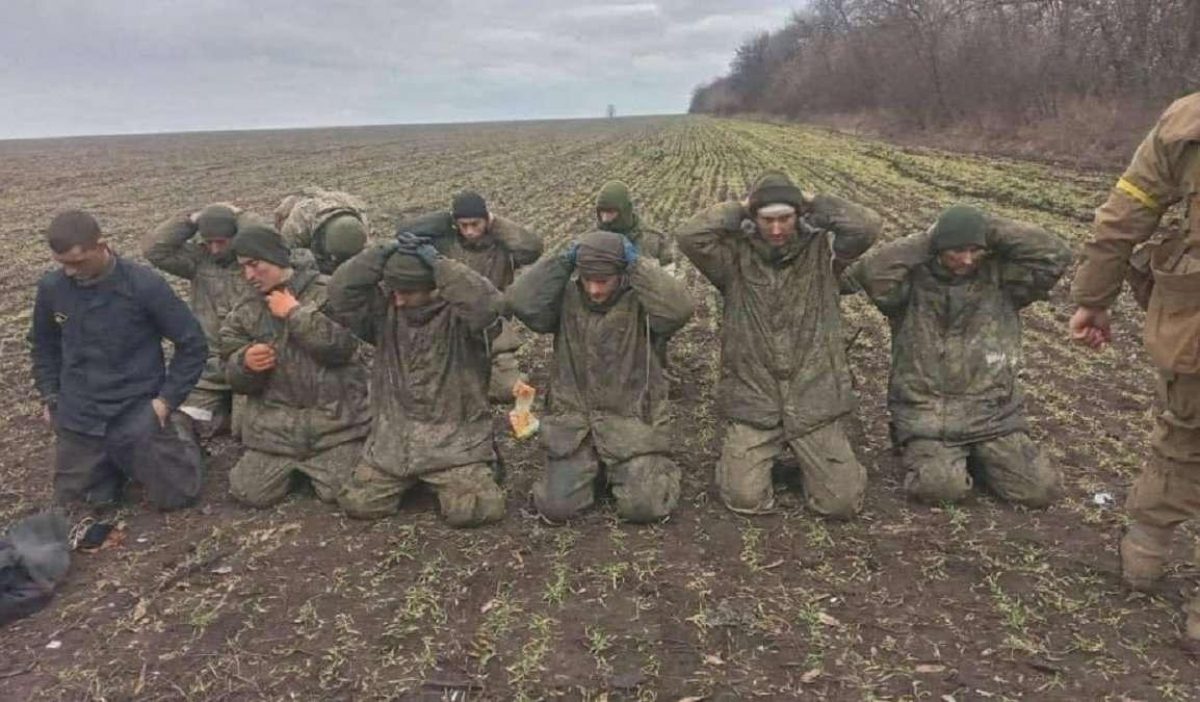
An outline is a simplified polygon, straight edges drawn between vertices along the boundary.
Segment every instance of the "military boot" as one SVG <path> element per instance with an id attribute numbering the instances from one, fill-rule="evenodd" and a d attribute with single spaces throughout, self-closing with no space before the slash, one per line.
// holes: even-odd
<path id="1" fill-rule="evenodd" d="M 1172 532 L 1171 528 L 1150 526 L 1142 523 L 1134 522 L 1128 528 L 1120 543 L 1123 581 L 1133 590 L 1144 591 L 1149 589 L 1163 576 L 1166 560 L 1170 550 Z"/>

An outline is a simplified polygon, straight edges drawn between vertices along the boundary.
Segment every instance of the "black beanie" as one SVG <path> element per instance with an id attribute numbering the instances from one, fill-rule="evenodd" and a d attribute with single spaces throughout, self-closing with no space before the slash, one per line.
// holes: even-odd
<path id="1" fill-rule="evenodd" d="M 291 267 L 290 250 L 279 235 L 272 227 L 260 222 L 252 222 L 241 227 L 231 243 L 235 254 L 240 257 L 255 259 L 273 264 L 283 268 Z"/>
<path id="2" fill-rule="evenodd" d="M 452 214 L 455 219 L 474 218 L 488 219 L 488 211 L 486 202 L 482 196 L 472 191 L 465 191 L 453 197 L 452 206 Z"/>
<path id="3" fill-rule="evenodd" d="M 201 238 L 207 240 L 233 238 L 237 232 L 237 214 L 230 208 L 223 205 L 210 205 L 201 210 L 196 220 L 197 228 Z"/>

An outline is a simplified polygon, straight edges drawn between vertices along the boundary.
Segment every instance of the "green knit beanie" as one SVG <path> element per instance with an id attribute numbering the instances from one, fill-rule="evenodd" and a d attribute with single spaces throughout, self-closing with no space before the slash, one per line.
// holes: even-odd
<path id="1" fill-rule="evenodd" d="M 776 171 L 768 171 L 761 176 L 751 190 L 749 198 L 749 211 L 753 216 L 761 207 L 776 204 L 785 204 L 790 205 L 796 209 L 798 214 L 802 211 L 804 204 L 803 195 L 801 191 L 786 174 Z"/>
<path id="2" fill-rule="evenodd" d="M 932 237 L 932 249 L 936 254 L 949 249 L 965 248 L 969 246 L 986 247 L 989 227 L 986 215 L 980 209 L 966 205 L 955 205 L 943 211 L 934 226 Z"/>
<path id="3" fill-rule="evenodd" d="M 283 268 L 291 267 L 290 250 L 276 231 L 267 224 L 257 221 L 252 221 L 242 225 L 233 240 L 232 247 L 237 256 L 267 262 Z"/>
<path id="4" fill-rule="evenodd" d="M 403 252 L 396 252 L 389 256 L 384 266 L 383 275 L 383 281 L 386 288 L 393 291 L 431 290 L 436 287 L 433 270 L 416 255 Z"/>
<path id="5" fill-rule="evenodd" d="M 237 217 L 235 212 L 229 207 L 222 205 L 209 205 L 201 210 L 197 217 L 196 221 L 198 232 L 203 239 L 208 240 L 233 238 L 237 233 Z"/>
<path id="6" fill-rule="evenodd" d="M 632 200 L 628 186 L 620 181 L 614 180 L 606 183 L 599 192 L 596 201 L 596 210 L 609 209 L 618 211 L 618 217 L 609 223 L 598 220 L 598 227 L 602 230 L 626 234 L 630 232 L 636 224 Z"/>

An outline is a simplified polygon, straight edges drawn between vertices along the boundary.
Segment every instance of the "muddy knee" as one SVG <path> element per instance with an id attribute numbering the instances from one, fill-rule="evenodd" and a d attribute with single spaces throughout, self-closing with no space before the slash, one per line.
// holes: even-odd
<path id="1" fill-rule="evenodd" d="M 505 515 L 505 496 L 495 483 L 467 491 L 460 491 L 449 494 L 438 493 L 443 515 L 450 526 L 461 528 L 469 528 L 499 521 Z"/>

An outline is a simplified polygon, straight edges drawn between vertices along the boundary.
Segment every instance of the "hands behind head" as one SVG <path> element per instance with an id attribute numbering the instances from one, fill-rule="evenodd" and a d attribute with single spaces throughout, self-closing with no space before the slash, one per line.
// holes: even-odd
<path id="1" fill-rule="evenodd" d="M 623 253 L 627 268 L 632 268 L 636 262 L 639 254 L 637 246 L 625 236 L 622 234 Z"/>
<path id="2" fill-rule="evenodd" d="M 571 242 L 563 251 L 562 258 L 567 265 L 573 270 L 577 263 L 579 245 L 578 242 Z"/>

